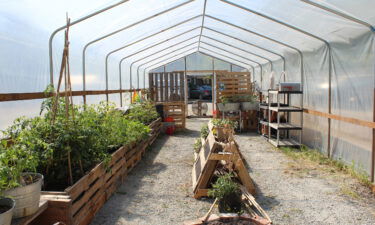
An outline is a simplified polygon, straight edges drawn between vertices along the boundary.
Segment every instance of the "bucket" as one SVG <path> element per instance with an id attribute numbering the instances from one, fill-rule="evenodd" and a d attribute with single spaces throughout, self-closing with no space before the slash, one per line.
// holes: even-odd
<path id="1" fill-rule="evenodd" d="M 6 196 L 11 196 L 15 200 L 16 204 L 13 214 L 13 218 L 18 218 L 28 216 L 34 214 L 39 208 L 39 202 L 41 193 L 41 189 L 43 182 L 43 175 L 36 173 L 24 173 L 21 175 L 25 176 L 30 175 L 34 177 L 37 181 L 31 184 L 24 186 L 18 187 L 5 191 L 4 194 Z"/>
<path id="2" fill-rule="evenodd" d="M 10 225 L 11 223 L 13 213 L 15 206 L 15 201 L 13 199 L 7 198 L 0 198 L 0 206 L 6 206 L 10 208 L 10 209 L 5 212 L 0 214 L 0 224 L 3 225 Z"/>

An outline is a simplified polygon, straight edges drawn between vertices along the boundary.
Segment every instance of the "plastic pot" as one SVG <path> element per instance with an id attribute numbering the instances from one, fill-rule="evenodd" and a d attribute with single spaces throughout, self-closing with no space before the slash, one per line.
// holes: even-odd
<path id="1" fill-rule="evenodd" d="M 219 111 L 224 112 L 238 111 L 240 107 L 240 103 L 217 103 L 217 104 Z"/>
<path id="2" fill-rule="evenodd" d="M 43 175 L 36 173 L 25 173 L 21 176 L 33 176 L 35 182 L 27 185 L 18 187 L 5 191 L 4 194 L 6 196 L 11 196 L 15 201 L 16 205 L 14 209 L 13 216 L 14 218 L 18 218 L 28 216 L 34 214 L 39 208 L 39 204 L 41 192 L 41 188 L 43 183 Z"/>
<path id="3" fill-rule="evenodd" d="M 10 225 L 11 223 L 13 213 L 15 206 L 15 202 L 13 199 L 9 198 L 0 198 L 0 205 L 1 207 L 5 207 L 9 208 L 8 210 L 0 214 L 0 224 L 3 225 Z"/>
<path id="4" fill-rule="evenodd" d="M 241 108 L 243 111 L 254 110 L 258 110 L 259 104 L 258 102 L 241 102 Z"/>

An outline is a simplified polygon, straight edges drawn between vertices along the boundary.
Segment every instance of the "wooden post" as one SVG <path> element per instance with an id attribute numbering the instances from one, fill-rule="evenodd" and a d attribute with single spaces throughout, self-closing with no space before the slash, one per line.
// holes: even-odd
<path id="1" fill-rule="evenodd" d="M 172 71 L 170 74 L 169 72 L 170 80 L 170 96 L 173 97 L 169 99 L 170 101 L 174 101 L 173 96 L 175 88 L 174 90 L 174 74 Z"/>
<path id="2" fill-rule="evenodd" d="M 164 102 L 164 81 L 165 73 L 158 73 L 160 80 L 160 101 L 163 102 Z"/>
<path id="3" fill-rule="evenodd" d="M 373 128 L 372 131 L 373 135 L 372 140 L 372 154 L 371 171 L 371 180 L 372 182 L 375 183 L 375 174 L 374 176 L 375 170 L 375 128 Z M 375 122 L 375 89 L 374 87 L 373 102 L 373 122 Z M 373 190 L 375 193 L 375 184 L 374 184 L 373 185 Z"/>
<path id="4" fill-rule="evenodd" d="M 184 75 L 181 71 L 179 74 L 180 78 L 179 77 L 180 81 L 180 101 L 184 101 L 185 96 L 184 89 Z"/>
<path id="5" fill-rule="evenodd" d="M 164 73 L 164 78 L 165 86 L 164 90 L 165 88 L 164 92 L 165 90 L 164 94 L 165 92 L 165 101 L 169 101 L 169 92 L 168 94 L 169 90 L 169 73 Z"/>
<path id="6" fill-rule="evenodd" d="M 149 86 L 150 96 L 151 100 L 155 101 L 154 96 L 154 86 L 153 77 L 153 73 L 150 73 L 148 74 L 149 78 Z"/>

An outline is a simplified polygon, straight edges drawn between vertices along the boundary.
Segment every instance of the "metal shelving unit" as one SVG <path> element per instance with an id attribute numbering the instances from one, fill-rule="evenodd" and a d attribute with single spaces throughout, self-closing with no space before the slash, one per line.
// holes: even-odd
<path id="1" fill-rule="evenodd" d="M 268 135 L 269 133 L 268 141 L 272 144 L 277 147 L 297 147 L 301 146 L 302 137 L 303 117 L 303 102 L 302 91 L 288 91 L 268 90 L 268 121 L 271 121 L 272 112 L 277 112 L 277 121 L 275 122 L 267 123 L 268 127 Z M 290 98 L 292 94 L 301 95 L 300 107 L 292 106 L 290 104 Z M 292 124 L 290 120 L 291 113 L 300 113 L 300 124 Z M 301 132 L 299 136 L 299 141 L 294 140 L 290 136 L 290 131 L 294 130 Z M 284 114 L 286 117 L 286 121 L 282 122 L 280 120 L 281 114 Z M 276 137 L 272 137 L 271 129 L 276 130 Z M 284 97 L 284 103 L 280 103 L 280 97 Z M 273 96 L 276 96 L 276 102 L 272 102 Z M 283 137 L 281 137 L 280 132 L 284 133 Z"/>

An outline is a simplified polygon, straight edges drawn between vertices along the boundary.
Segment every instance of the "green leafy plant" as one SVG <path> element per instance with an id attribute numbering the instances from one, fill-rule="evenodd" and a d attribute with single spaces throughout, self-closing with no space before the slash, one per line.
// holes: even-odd
<path id="1" fill-rule="evenodd" d="M 194 150 L 196 153 L 200 153 L 199 152 L 202 146 L 202 143 L 200 138 L 197 138 L 194 143 Z"/>
<path id="2" fill-rule="evenodd" d="M 65 103 L 62 97 L 53 117 L 54 98 L 47 98 L 43 103 L 41 109 L 41 116 L 29 119 L 24 117 L 17 119 L 3 134 L 11 140 L 12 145 L 2 144 L 0 148 L 0 189 L 9 188 L 19 185 L 19 174 L 26 171 L 36 171 L 45 175 L 45 184 L 49 190 L 62 190 L 81 177 L 98 163 L 103 161 L 108 163 L 112 152 L 122 145 L 140 141 L 148 136 L 150 129 L 146 125 L 153 119 L 158 117 L 151 110 L 152 106 L 148 103 L 141 106 L 137 105 L 130 115 L 124 116 L 122 112 L 115 110 L 114 104 L 104 102 L 97 105 L 81 106 L 71 106 L 74 119 L 66 117 Z M 69 175 L 72 174 L 72 180 Z"/>
<path id="3" fill-rule="evenodd" d="M 239 96 L 239 100 L 242 102 L 249 102 L 253 103 L 256 102 L 257 98 L 256 96 L 252 95 L 242 95 L 244 96 Z"/>
<path id="4" fill-rule="evenodd" d="M 130 112 L 124 117 L 130 120 L 135 120 L 147 125 L 159 117 L 159 116 L 156 110 L 155 105 L 150 102 L 146 101 L 141 102 L 133 104 L 130 107 Z"/>
<path id="5" fill-rule="evenodd" d="M 233 182 L 233 174 L 229 173 L 228 173 L 219 177 L 216 182 L 212 185 L 212 189 L 208 189 L 208 196 L 216 198 L 219 200 L 219 209 L 221 212 L 236 213 L 242 213 L 241 192 L 239 186 L 234 180 Z"/>
<path id="6" fill-rule="evenodd" d="M 212 123 L 215 127 L 222 128 L 229 128 L 236 129 L 237 127 L 237 122 L 225 119 L 211 119 Z"/>
<path id="7" fill-rule="evenodd" d="M 27 149 L 24 149 L 25 146 L 16 145 L 8 146 L 5 140 L 0 143 L 0 193 L 6 190 L 21 186 L 22 173 L 26 171 L 35 171 L 38 164 L 38 159 L 35 154 Z"/>
<path id="8" fill-rule="evenodd" d="M 200 136 L 204 139 L 206 139 L 209 134 L 209 129 L 207 124 L 204 124 L 201 128 L 200 132 Z"/>

